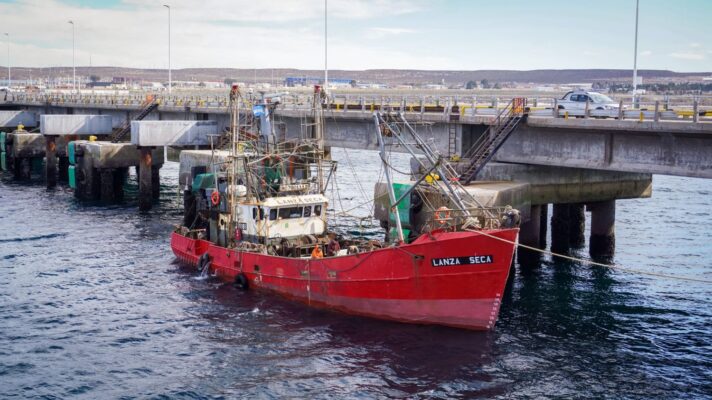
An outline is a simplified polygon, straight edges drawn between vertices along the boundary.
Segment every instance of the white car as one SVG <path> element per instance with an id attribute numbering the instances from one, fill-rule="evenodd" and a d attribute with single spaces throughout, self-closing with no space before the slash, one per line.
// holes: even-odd
<path id="1" fill-rule="evenodd" d="M 582 111 L 586 109 L 586 105 L 588 102 L 588 110 L 618 110 L 619 104 L 609 97 L 600 93 L 589 91 L 580 91 L 572 91 L 567 93 L 557 102 L 559 110 L 563 110 Z"/>

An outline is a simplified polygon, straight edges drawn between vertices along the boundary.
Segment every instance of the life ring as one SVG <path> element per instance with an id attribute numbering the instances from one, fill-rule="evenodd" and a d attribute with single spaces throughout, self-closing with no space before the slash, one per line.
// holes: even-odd
<path id="1" fill-rule="evenodd" d="M 240 273 L 236 276 L 234 284 L 237 288 L 241 290 L 247 290 L 249 287 L 249 282 L 245 274 L 244 273 Z"/>
<path id="2" fill-rule="evenodd" d="M 213 191 L 211 195 L 211 201 L 214 206 L 217 206 L 220 202 L 220 195 L 218 191 Z"/>
<path id="3" fill-rule="evenodd" d="M 437 222 L 441 225 L 445 225 L 448 220 L 450 220 L 450 210 L 446 207 L 442 207 L 438 208 L 434 215 L 436 222 Z"/>

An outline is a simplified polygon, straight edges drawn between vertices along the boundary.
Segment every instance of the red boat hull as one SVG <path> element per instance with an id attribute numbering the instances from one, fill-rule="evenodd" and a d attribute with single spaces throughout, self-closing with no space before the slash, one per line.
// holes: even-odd
<path id="1" fill-rule="evenodd" d="M 486 230 L 486 235 L 478 232 L 442 232 L 422 236 L 410 244 L 353 255 L 315 259 L 290 258 L 240 251 L 217 246 L 207 241 L 188 238 L 177 233 L 171 235 L 171 246 L 176 256 L 185 263 L 196 265 L 201 255 L 207 251 L 211 258 L 210 271 L 225 281 L 233 283 L 241 272 L 247 277 L 250 288 L 268 289 L 314 306 L 334 309 L 348 313 L 383 319 L 425 324 L 435 324 L 479 330 L 492 329 L 495 324 L 513 256 L 518 229 Z"/>

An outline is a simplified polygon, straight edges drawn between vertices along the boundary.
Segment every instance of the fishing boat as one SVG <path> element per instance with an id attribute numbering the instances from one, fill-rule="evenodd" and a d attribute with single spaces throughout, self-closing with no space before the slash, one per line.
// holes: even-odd
<path id="1" fill-rule="evenodd" d="M 183 225 L 176 227 L 171 237 L 172 250 L 180 261 L 235 285 L 241 289 L 273 292 L 308 305 L 367 317 L 421 324 L 434 324 L 477 330 L 491 330 L 496 322 L 518 235 L 518 213 L 514 210 L 482 207 L 458 181 L 456 174 L 445 158 L 427 144 L 400 114 L 374 113 L 374 132 L 378 138 L 385 179 L 381 194 L 387 203 L 388 223 L 384 225 L 385 241 L 352 236 L 330 228 L 327 216 L 330 210 L 327 189 L 336 171 L 336 162 L 331 160 L 324 145 L 324 110 L 327 104 L 325 92 L 318 86 L 314 88 L 311 115 L 297 140 L 284 140 L 276 135 L 271 117 L 279 103 L 278 96 L 262 95 L 261 99 L 245 99 L 237 86 L 233 86 L 230 95 L 231 124 L 222 141 L 226 149 L 209 168 L 194 171 L 184 193 L 186 210 Z M 405 146 L 427 172 L 406 183 L 393 182 L 386 150 L 388 146 Z"/>

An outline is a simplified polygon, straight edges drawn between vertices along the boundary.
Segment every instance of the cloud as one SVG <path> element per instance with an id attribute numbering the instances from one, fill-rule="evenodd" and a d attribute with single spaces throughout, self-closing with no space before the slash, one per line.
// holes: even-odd
<path id="1" fill-rule="evenodd" d="M 388 36 L 392 36 L 406 34 L 415 32 L 414 30 L 405 28 L 389 27 L 372 27 L 367 30 L 366 37 L 373 39 L 379 39 Z"/>
<path id="2" fill-rule="evenodd" d="M 91 57 L 92 65 L 155 68 L 167 68 L 168 14 L 162 4 L 168 2 L 171 6 L 171 63 L 173 68 L 208 67 L 224 68 L 289 67 L 317 69 L 323 66 L 323 30 L 324 2 L 317 0 L 180 0 L 121 0 L 119 4 L 108 8 L 87 7 L 56 0 L 19 0 L 11 3 L 0 2 L 0 13 L 3 17 L 3 32 L 10 32 L 12 39 L 12 59 L 15 66 L 72 66 L 72 28 L 66 21 L 74 20 L 76 30 L 76 65 L 87 66 Z M 362 21 L 383 16 L 385 9 L 392 15 L 401 15 L 421 11 L 425 4 L 423 0 L 328 0 L 328 13 L 330 29 L 329 46 L 329 65 L 334 68 L 362 69 L 367 68 L 400 68 L 416 63 L 419 58 L 404 51 L 396 57 L 386 56 L 385 51 L 363 45 L 362 38 L 354 35 L 339 39 L 339 25 L 348 20 Z M 433 57 L 433 62 L 439 67 L 447 67 L 452 60 Z M 27 29 L 27 15 L 32 15 L 32 29 Z M 395 29 L 390 34 L 406 33 Z M 0 64 L 5 59 L 0 52 Z"/>
<path id="3" fill-rule="evenodd" d="M 641 57 L 642 56 L 649 56 L 653 54 L 654 53 L 650 50 L 644 50 L 639 53 Z"/>
<path id="4" fill-rule="evenodd" d="M 680 59 L 689 60 L 704 60 L 706 57 L 704 53 L 698 52 L 674 52 L 670 54 L 671 57 Z"/>
<path id="5" fill-rule="evenodd" d="M 591 50 L 584 50 L 582 53 L 582 55 L 587 56 L 599 56 L 600 54 L 599 52 Z"/>

